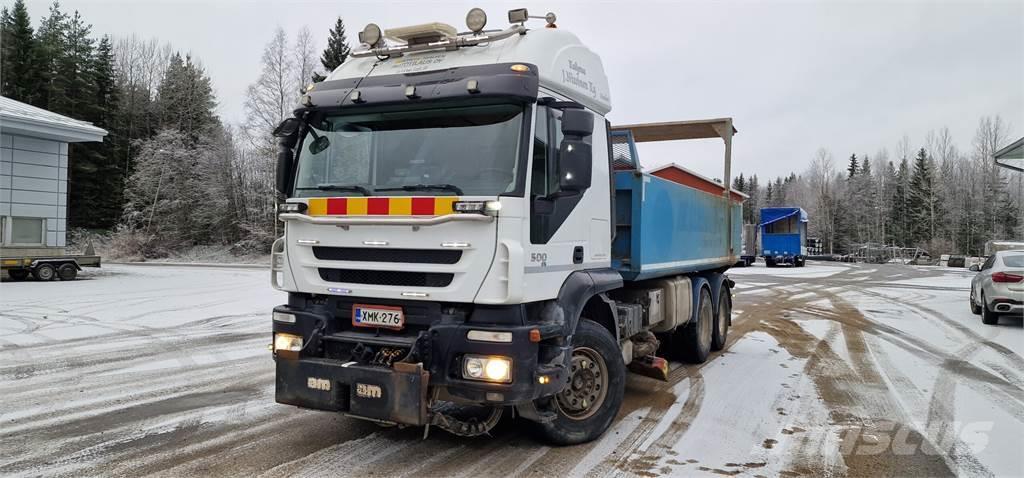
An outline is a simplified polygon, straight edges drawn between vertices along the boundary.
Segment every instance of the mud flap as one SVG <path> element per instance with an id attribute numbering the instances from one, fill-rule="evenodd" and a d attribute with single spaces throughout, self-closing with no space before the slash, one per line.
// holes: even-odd
<path id="1" fill-rule="evenodd" d="M 627 366 L 631 372 L 635 373 L 667 382 L 669 372 L 668 361 L 663 358 L 651 355 L 647 355 L 634 360 Z"/>

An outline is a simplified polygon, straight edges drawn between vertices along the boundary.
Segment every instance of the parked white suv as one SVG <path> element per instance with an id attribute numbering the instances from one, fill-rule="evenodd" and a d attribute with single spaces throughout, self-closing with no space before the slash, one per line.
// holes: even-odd
<path id="1" fill-rule="evenodd" d="M 982 314 L 982 323 L 994 326 L 998 321 L 998 317 L 1003 314 L 1024 314 L 1024 250 L 998 251 L 989 257 L 982 265 L 972 265 L 969 270 L 979 272 L 972 280 L 970 300 L 970 307 L 973 314 Z"/>

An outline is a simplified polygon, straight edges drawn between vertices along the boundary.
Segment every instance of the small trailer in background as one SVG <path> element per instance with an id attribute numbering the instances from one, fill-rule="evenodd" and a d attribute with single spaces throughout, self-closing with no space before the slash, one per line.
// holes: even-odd
<path id="1" fill-rule="evenodd" d="M 798 207 L 773 207 L 761 209 L 760 216 L 761 250 L 767 267 L 774 267 L 779 264 L 791 264 L 795 267 L 803 267 L 806 259 L 807 216 L 806 211 Z"/>
<path id="2" fill-rule="evenodd" d="M 76 279 L 79 271 L 84 267 L 100 267 L 101 259 L 99 255 L 20 255 L 12 257 L 0 256 L 0 269 L 7 273 L 8 277 L 12 280 L 18 281 L 27 279 L 30 275 L 37 280 L 48 281 L 58 278 L 67 281 Z M 3 250 L 4 254 L 10 253 L 10 250 Z"/>

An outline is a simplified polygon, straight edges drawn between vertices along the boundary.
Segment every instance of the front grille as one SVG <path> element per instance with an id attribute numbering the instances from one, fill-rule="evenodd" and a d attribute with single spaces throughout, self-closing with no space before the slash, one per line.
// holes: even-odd
<path id="1" fill-rule="evenodd" d="M 395 286 L 432 287 L 444 287 L 449 285 L 453 279 L 454 273 L 413 272 L 401 271 L 386 271 L 346 269 L 318 268 L 319 274 L 324 281 L 335 282 Z"/>
<path id="2" fill-rule="evenodd" d="M 316 258 L 322 260 L 381 262 L 433 264 L 456 264 L 461 258 L 462 250 L 412 249 L 394 249 L 347 247 L 335 247 L 313 246 L 313 253 Z"/>

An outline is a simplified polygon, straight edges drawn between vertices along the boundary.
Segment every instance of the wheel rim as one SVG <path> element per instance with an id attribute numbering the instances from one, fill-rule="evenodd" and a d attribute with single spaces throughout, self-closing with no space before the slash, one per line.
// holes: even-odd
<path id="1" fill-rule="evenodd" d="M 714 326 L 713 320 L 714 322 L 713 310 L 710 301 L 706 295 L 702 295 L 702 301 L 701 299 L 699 318 L 701 330 L 699 339 L 702 349 L 706 349 L 710 347 L 711 337 L 711 332 Z"/>
<path id="2" fill-rule="evenodd" d="M 38 269 L 40 279 L 45 280 L 49 280 L 53 278 L 54 272 L 52 268 L 48 267 L 42 267 Z"/>
<path id="3" fill-rule="evenodd" d="M 603 358 L 597 351 L 588 347 L 580 347 L 573 350 L 568 387 L 556 396 L 556 403 L 563 414 L 567 417 L 574 420 L 583 420 L 595 414 L 603 403 L 607 394 L 609 376 L 607 367 Z"/>

